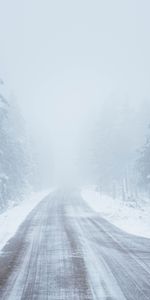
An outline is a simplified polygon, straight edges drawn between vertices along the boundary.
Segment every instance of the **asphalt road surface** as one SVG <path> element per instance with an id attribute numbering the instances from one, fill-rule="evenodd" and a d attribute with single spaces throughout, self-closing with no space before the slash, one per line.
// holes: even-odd
<path id="1" fill-rule="evenodd" d="M 91 210 L 82 199 L 79 193 L 75 191 L 65 191 L 59 190 L 45 198 L 30 214 L 21 226 L 16 234 L 5 247 L 0 257 L 0 300 L 28 300 L 32 299 L 37 300 L 91 300 L 95 299 L 100 300 L 150 300 L 150 239 L 147 239 L 127 234 L 112 225 Z"/>

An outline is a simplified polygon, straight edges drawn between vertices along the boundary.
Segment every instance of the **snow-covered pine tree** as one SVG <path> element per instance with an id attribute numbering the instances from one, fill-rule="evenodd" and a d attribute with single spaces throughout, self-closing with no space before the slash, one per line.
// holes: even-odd
<path id="1" fill-rule="evenodd" d="M 150 124 L 149 126 L 149 130 L 144 147 L 142 149 L 140 152 L 139 159 L 137 161 L 137 165 L 139 173 L 139 180 L 140 186 L 144 189 L 149 193 L 150 193 Z"/>
<path id="2" fill-rule="evenodd" d="M 8 91 L 2 80 L 0 82 L 0 210 L 4 210 L 6 208 L 10 205 L 21 200 L 22 195 L 27 187 L 28 183 L 28 179 L 30 171 L 27 149 L 26 144 L 26 138 L 24 130 L 23 122 L 14 100 L 13 101 L 13 97 L 10 96 Z"/>

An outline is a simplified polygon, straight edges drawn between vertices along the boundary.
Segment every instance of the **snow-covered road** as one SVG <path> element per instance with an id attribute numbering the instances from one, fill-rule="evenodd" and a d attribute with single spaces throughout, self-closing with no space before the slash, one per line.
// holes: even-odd
<path id="1" fill-rule="evenodd" d="M 83 200 L 77 191 L 58 190 L 54 192 L 44 199 L 29 215 L 16 234 L 3 249 L 3 253 L 0 258 L 0 299 L 5 300 L 28 300 L 32 299 L 39 300 L 90 300 L 94 299 L 101 300 L 150 300 L 150 239 L 133 236 L 123 232 L 91 210 Z"/>

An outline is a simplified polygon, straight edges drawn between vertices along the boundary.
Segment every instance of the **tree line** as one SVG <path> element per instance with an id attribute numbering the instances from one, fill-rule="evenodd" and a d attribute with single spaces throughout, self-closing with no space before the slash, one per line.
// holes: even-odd
<path id="1" fill-rule="evenodd" d="M 0 209 L 1 211 L 8 207 L 8 206 L 21 200 L 23 194 L 29 187 L 29 179 L 31 170 L 30 167 L 30 162 L 25 131 L 24 124 L 23 120 L 20 114 L 14 99 L 9 93 L 3 81 L 0 79 Z"/>

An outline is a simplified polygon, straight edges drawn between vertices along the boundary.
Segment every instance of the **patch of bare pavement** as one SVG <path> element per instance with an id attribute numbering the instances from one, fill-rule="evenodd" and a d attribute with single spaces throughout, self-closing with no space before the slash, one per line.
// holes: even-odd
<path id="1" fill-rule="evenodd" d="M 121 231 L 93 212 L 84 202 L 77 191 L 61 191 L 55 192 L 44 199 L 30 214 L 21 226 L 16 234 L 5 247 L 0 257 L 0 299 L 5 300 L 28 300 L 32 299 L 39 300 L 90 300 L 94 299 L 101 300 L 150 300 L 150 240 L 143 238 L 130 235 Z"/>

